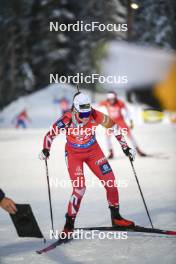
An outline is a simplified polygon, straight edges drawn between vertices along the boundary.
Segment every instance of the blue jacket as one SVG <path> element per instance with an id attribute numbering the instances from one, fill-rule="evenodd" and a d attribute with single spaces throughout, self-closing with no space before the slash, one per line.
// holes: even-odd
<path id="1" fill-rule="evenodd" d="M 2 190 L 1 188 L 0 191 L 0 203 L 1 201 L 5 196 L 5 194 Z"/>

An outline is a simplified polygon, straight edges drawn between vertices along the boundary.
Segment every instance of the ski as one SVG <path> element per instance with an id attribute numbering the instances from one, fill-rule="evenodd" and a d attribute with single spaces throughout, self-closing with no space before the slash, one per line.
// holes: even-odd
<path id="1" fill-rule="evenodd" d="M 166 230 L 154 228 L 150 228 L 136 225 L 137 226 L 131 227 L 116 227 L 106 226 L 102 227 L 102 226 L 93 227 L 89 227 L 75 228 L 75 232 L 76 230 L 91 231 L 97 230 L 100 231 L 105 231 L 103 232 L 110 231 L 124 231 L 131 232 L 146 233 L 161 234 L 165 235 L 176 236 L 176 231 Z M 40 254 L 49 252 L 50 251 L 63 244 L 69 243 L 74 238 L 66 238 L 64 239 L 60 238 L 55 242 L 40 250 L 37 250 L 36 253 Z"/>
<path id="2" fill-rule="evenodd" d="M 165 230 L 161 229 L 154 228 L 150 228 L 136 225 L 137 226 L 131 227 L 111 227 L 106 226 L 102 227 L 98 226 L 99 227 L 89 227 L 77 228 L 74 230 L 84 230 L 91 231 L 95 230 L 102 231 L 127 231 L 132 232 L 149 233 L 160 234 L 167 235 L 171 235 L 176 236 L 176 231 Z"/>
<path id="3" fill-rule="evenodd" d="M 66 238 L 64 239 L 60 238 L 55 242 L 54 242 L 46 247 L 42 249 L 36 251 L 37 255 L 38 254 L 46 253 L 54 249 L 58 246 L 62 245 L 63 244 L 69 243 L 72 239 L 73 238 Z"/>

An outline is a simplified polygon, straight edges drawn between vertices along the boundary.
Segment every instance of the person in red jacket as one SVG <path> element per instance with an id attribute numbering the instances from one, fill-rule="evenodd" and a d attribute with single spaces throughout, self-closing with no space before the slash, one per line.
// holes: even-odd
<path id="1" fill-rule="evenodd" d="M 132 133 L 130 128 L 133 128 L 133 122 L 131 118 L 128 110 L 125 104 L 122 100 L 118 98 L 116 92 L 112 91 L 111 91 L 107 93 L 107 97 L 105 101 L 100 102 L 100 104 L 98 105 L 106 107 L 109 117 L 113 120 L 115 124 L 116 124 L 127 133 L 127 135 L 131 141 L 138 154 L 141 156 L 146 156 L 146 154 L 142 151 L 141 150 L 137 144 L 137 143 Z M 108 159 L 112 159 L 114 156 L 113 148 L 112 145 L 110 135 L 107 134 L 106 136 L 109 153 Z M 130 125 L 128 126 L 125 119 L 128 119 L 130 123 Z"/>
<path id="2" fill-rule="evenodd" d="M 15 127 L 17 128 L 21 128 L 19 127 L 26 129 L 27 127 L 27 122 L 31 122 L 31 120 L 28 115 L 27 112 L 27 111 L 28 110 L 24 109 L 16 116 L 15 117 L 12 121 L 12 123 L 15 123 Z"/>
<path id="3" fill-rule="evenodd" d="M 81 201 L 86 190 L 83 164 L 86 163 L 98 179 L 102 181 L 106 191 L 108 202 L 111 214 L 112 225 L 117 226 L 133 226 L 134 222 L 123 218 L 120 214 L 119 209 L 119 201 L 118 190 L 115 183 L 115 177 L 110 165 L 96 140 L 95 133 L 95 128 L 100 124 L 108 129 L 109 128 L 113 129 L 114 135 L 119 142 L 124 153 L 132 160 L 134 160 L 135 154 L 133 150 L 128 146 L 123 136 L 119 133 L 118 126 L 107 116 L 91 107 L 91 101 L 88 95 L 78 92 L 74 97 L 72 110 L 67 112 L 55 122 L 51 130 L 44 137 L 43 149 L 40 155 L 40 159 L 47 159 L 50 154 L 50 150 L 52 142 L 57 135 L 65 130 L 67 141 L 65 147 L 65 154 L 68 170 L 73 187 L 73 191 L 69 202 L 66 217 L 66 221 L 63 232 L 67 233 L 73 232 L 75 219 L 79 209 Z M 76 188 L 74 183 L 76 180 Z"/>

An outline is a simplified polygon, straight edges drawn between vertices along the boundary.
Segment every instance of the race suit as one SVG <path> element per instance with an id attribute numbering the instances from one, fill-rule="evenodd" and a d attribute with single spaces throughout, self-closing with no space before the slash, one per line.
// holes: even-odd
<path id="1" fill-rule="evenodd" d="M 53 124 L 51 131 L 48 132 L 45 137 L 44 140 L 43 148 L 50 150 L 52 142 L 57 135 L 63 130 L 67 131 L 66 132 L 66 137 L 67 141 L 65 147 L 65 154 L 67 166 L 70 177 L 72 184 L 73 189 L 71 197 L 69 201 L 68 208 L 68 216 L 75 216 L 78 212 L 80 205 L 82 199 L 86 189 L 85 182 L 83 165 L 85 162 L 95 175 L 101 180 L 106 191 L 107 199 L 109 206 L 118 206 L 119 202 L 118 191 L 115 180 L 115 177 L 109 163 L 96 140 L 95 134 L 95 130 L 98 125 L 101 124 L 106 116 L 102 113 L 92 108 L 91 114 L 89 120 L 86 124 L 78 123 L 75 117 L 71 111 L 66 112 L 62 117 Z M 127 145 L 122 135 L 117 133 L 116 137 L 121 145 L 122 148 L 126 148 Z M 73 185 L 76 180 L 76 187 Z"/>

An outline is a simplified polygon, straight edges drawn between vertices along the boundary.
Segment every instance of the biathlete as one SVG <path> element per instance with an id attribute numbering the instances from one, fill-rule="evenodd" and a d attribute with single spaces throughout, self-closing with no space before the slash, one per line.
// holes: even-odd
<path id="1" fill-rule="evenodd" d="M 28 115 L 27 112 L 27 110 L 25 109 L 21 111 L 18 115 L 13 118 L 12 123 L 15 123 L 15 126 L 17 129 L 21 127 L 21 128 L 26 129 L 27 127 L 27 122 L 31 122 L 31 120 Z"/>
<path id="2" fill-rule="evenodd" d="M 99 104 L 100 106 L 104 106 L 106 109 L 110 118 L 114 121 L 114 123 L 118 125 L 121 129 L 125 129 L 125 131 L 127 134 L 127 135 L 131 141 L 133 146 L 133 148 L 135 148 L 137 152 L 140 156 L 147 156 L 139 147 L 132 133 L 130 128 L 133 128 L 133 122 L 131 118 L 128 110 L 125 104 L 122 100 L 118 98 L 117 93 L 113 91 L 111 91 L 107 93 L 107 97 L 105 101 L 101 101 Z M 108 160 L 114 158 L 114 153 L 111 141 L 110 134 L 106 134 L 107 144 L 109 152 Z M 130 125 L 128 126 L 126 122 L 126 118 L 127 119 L 130 121 Z"/>
<path id="3" fill-rule="evenodd" d="M 52 129 L 44 137 L 43 149 L 40 155 L 41 160 L 49 158 L 51 145 L 55 137 L 64 129 L 66 132 L 66 137 L 67 141 L 65 147 L 65 155 L 66 157 L 68 170 L 73 188 L 72 194 L 68 204 L 68 210 L 66 214 L 66 222 L 63 231 L 67 234 L 73 232 L 75 219 L 79 209 L 81 201 L 86 189 L 85 183 L 83 163 L 86 163 L 91 170 L 98 178 L 98 179 L 103 181 L 111 214 L 112 225 L 115 226 L 124 226 L 122 227 L 134 226 L 134 222 L 123 218 L 119 212 L 119 201 L 118 190 L 115 184 L 109 186 L 108 182 L 115 183 L 115 177 L 110 165 L 95 138 L 95 130 L 94 128 L 100 124 L 106 128 L 112 128 L 115 136 L 119 142 L 124 153 L 133 161 L 135 157 L 135 151 L 128 146 L 123 136 L 119 132 L 117 124 L 106 115 L 96 110 L 91 107 L 91 101 L 88 95 L 78 92 L 74 97 L 72 109 L 66 113 L 54 123 Z M 75 179 L 77 183 L 77 187 L 74 187 L 74 183 Z M 90 133 L 91 129 L 93 133 Z"/>

